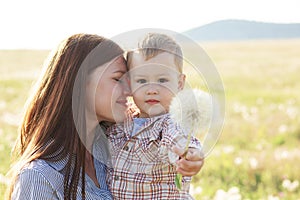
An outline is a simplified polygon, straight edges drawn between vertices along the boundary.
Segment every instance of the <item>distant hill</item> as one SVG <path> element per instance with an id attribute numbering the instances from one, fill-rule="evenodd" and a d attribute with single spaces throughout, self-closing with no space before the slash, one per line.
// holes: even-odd
<path id="1" fill-rule="evenodd" d="M 185 34 L 194 40 L 198 41 L 217 40 L 239 40 L 262 39 L 277 39 L 296 38 L 300 38 L 300 23 L 285 24 L 271 23 L 260 22 L 241 20 L 221 20 L 223 21 L 218 21 L 196 28 L 189 30 L 183 33 Z"/>

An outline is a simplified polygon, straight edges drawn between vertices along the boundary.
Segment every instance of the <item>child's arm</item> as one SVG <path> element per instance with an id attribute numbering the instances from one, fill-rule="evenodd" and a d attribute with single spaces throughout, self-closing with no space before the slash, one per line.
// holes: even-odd
<path id="1" fill-rule="evenodd" d="M 184 176 L 192 176 L 197 174 L 201 169 L 204 163 L 204 158 L 203 154 L 201 150 L 201 146 L 200 141 L 196 138 L 192 136 L 191 140 L 189 144 L 189 150 L 187 151 L 185 156 L 184 157 L 185 151 L 186 150 L 184 150 L 187 137 L 185 133 L 178 124 L 175 125 L 169 117 L 165 124 L 168 124 L 164 127 L 162 144 L 171 147 L 172 154 L 177 155 L 179 159 L 179 160 L 176 161 L 177 167 L 177 172 L 182 174 Z"/>

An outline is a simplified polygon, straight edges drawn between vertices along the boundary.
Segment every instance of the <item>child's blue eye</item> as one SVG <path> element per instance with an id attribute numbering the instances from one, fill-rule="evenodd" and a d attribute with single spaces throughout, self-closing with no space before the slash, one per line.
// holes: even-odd
<path id="1" fill-rule="evenodd" d="M 140 79 L 135 82 L 142 84 L 143 84 L 147 82 L 145 79 Z"/>
<path id="2" fill-rule="evenodd" d="M 158 82 L 163 83 L 167 82 L 169 81 L 165 78 L 160 78 L 158 81 Z"/>

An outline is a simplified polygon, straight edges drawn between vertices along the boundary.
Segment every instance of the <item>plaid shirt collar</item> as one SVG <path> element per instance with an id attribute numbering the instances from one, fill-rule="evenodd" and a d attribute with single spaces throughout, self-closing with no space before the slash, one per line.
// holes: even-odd
<path id="1" fill-rule="evenodd" d="M 106 133 L 111 133 L 107 136 L 112 140 L 117 140 L 122 138 L 126 138 L 126 140 L 133 139 L 144 138 L 148 138 L 151 142 L 151 140 L 155 140 L 161 137 L 161 130 L 163 126 L 164 123 L 166 123 L 166 119 L 171 115 L 169 113 L 161 115 L 150 118 L 147 118 L 146 122 L 144 124 L 134 136 L 129 135 L 133 131 L 134 121 L 133 123 L 134 118 L 128 118 L 122 123 L 117 124 L 109 129 Z M 142 131 L 150 127 L 151 127 L 151 131 Z"/>

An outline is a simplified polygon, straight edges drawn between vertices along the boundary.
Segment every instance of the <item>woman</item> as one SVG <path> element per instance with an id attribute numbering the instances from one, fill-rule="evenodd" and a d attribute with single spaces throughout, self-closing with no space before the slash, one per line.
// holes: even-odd
<path id="1" fill-rule="evenodd" d="M 53 52 L 45 66 L 44 71 L 38 83 L 35 91 L 29 101 L 20 130 L 19 136 L 14 151 L 18 157 L 18 161 L 11 170 L 13 177 L 8 193 L 8 199 L 113 199 L 106 183 L 106 173 L 109 162 L 105 139 L 98 124 L 111 123 L 124 120 L 126 108 L 126 99 L 129 94 L 121 80 L 127 71 L 122 49 L 112 41 L 96 35 L 82 34 L 77 34 L 68 38 L 60 44 L 57 50 Z M 189 176 L 196 174 L 204 162 L 191 151 L 187 160 L 180 160 L 178 171 Z M 179 155 L 183 153 L 178 150 Z"/>

